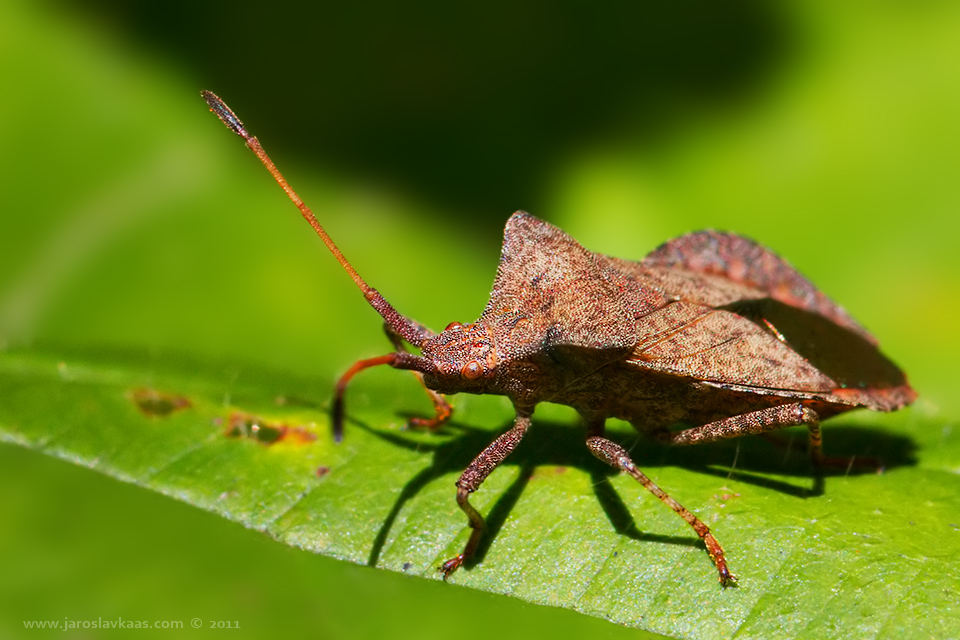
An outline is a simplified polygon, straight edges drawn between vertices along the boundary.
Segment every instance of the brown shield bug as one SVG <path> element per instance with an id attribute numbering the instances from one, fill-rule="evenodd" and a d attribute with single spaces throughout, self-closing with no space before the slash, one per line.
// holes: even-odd
<path id="1" fill-rule="evenodd" d="M 212 92 L 201 93 L 213 112 L 257 155 L 383 319 L 395 351 L 355 363 L 336 384 L 332 424 L 337 441 L 342 437 L 344 392 L 349 381 L 359 371 L 379 364 L 417 372 L 435 405 L 435 417 L 411 422 L 434 429 L 448 419 L 452 411 L 441 394 L 466 393 L 507 395 L 516 409 L 515 423 L 475 458 L 458 479 L 456 499 L 473 530 L 462 552 L 439 567 L 446 578 L 476 551 L 485 523 L 468 498 L 522 440 L 538 402 L 554 402 L 575 408 L 587 423 L 586 447 L 599 459 L 630 475 L 680 516 L 700 535 L 725 587 L 735 582 L 722 548 L 707 526 L 639 471 L 625 449 L 604 436 L 604 423 L 610 416 L 630 422 L 637 430 L 667 444 L 690 445 L 802 425 L 809 431 L 809 453 L 815 464 L 822 464 L 820 420 L 857 408 L 891 412 L 909 404 L 917 397 L 901 370 L 878 351 L 876 340 L 849 315 L 771 251 L 743 237 L 712 231 L 694 233 L 666 242 L 639 263 L 590 252 L 558 228 L 520 211 L 506 223 L 501 257 L 489 302 L 476 323 L 452 323 L 438 334 L 401 315 L 357 273 L 235 114 Z M 406 351 L 405 343 L 419 349 L 420 356 Z"/>

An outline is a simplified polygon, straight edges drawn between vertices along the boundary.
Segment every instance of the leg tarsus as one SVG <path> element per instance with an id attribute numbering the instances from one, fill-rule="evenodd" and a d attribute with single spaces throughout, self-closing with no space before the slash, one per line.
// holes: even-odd
<path id="1" fill-rule="evenodd" d="M 465 559 L 465 554 L 461 554 L 444 562 L 437 570 L 443 573 L 443 580 L 446 581 L 448 577 L 462 565 Z"/>
<path id="2" fill-rule="evenodd" d="M 471 535 L 461 553 L 453 558 L 446 561 L 437 569 L 444 574 L 444 581 L 469 558 L 474 555 L 485 527 L 485 523 L 482 517 L 472 506 L 469 502 L 469 491 L 458 487 L 457 502 L 461 509 L 466 513 L 471 529 Z"/>
<path id="3" fill-rule="evenodd" d="M 434 408 L 434 416 L 430 418 L 413 417 L 408 420 L 407 427 L 417 429 L 426 429 L 431 431 L 435 431 L 441 427 L 450 419 L 453 410 L 452 406 L 448 403 L 443 395 L 431 389 L 425 385 L 422 374 L 418 372 L 413 372 L 420 382 L 424 390 L 430 398 Z"/>

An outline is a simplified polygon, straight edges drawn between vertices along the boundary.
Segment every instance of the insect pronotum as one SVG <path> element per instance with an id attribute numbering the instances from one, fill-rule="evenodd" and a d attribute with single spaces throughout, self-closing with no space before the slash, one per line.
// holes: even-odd
<path id="1" fill-rule="evenodd" d="M 638 263 L 590 252 L 558 228 L 520 211 L 507 220 L 500 262 L 489 302 L 476 323 L 452 322 L 439 334 L 399 314 L 352 266 L 236 115 L 212 92 L 201 92 L 211 109 L 257 155 L 383 320 L 394 352 L 355 363 L 336 384 L 332 415 L 334 435 L 339 442 L 343 432 L 343 397 L 354 374 L 379 364 L 416 372 L 434 403 L 435 416 L 411 421 L 415 425 L 434 429 L 450 418 L 451 407 L 442 396 L 459 392 L 506 395 L 515 406 L 516 422 L 475 458 L 458 479 L 456 499 L 473 530 L 461 553 L 438 567 L 446 578 L 475 553 L 484 528 L 484 519 L 470 504 L 469 497 L 522 440 L 538 402 L 552 402 L 574 407 L 587 425 L 586 445 L 594 456 L 629 475 L 682 517 L 702 540 L 724 586 L 736 583 L 722 548 L 705 523 L 673 499 L 636 467 L 627 450 L 604 436 L 605 420 L 612 417 L 628 421 L 641 432 L 667 444 L 692 445 L 802 425 L 808 429 L 810 458 L 817 466 L 829 461 L 821 455 L 820 420 L 858 407 L 890 412 L 910 404 L 916 396 L 900 369 L 878 351 L 876 340 L 849 315 L 771 251 L 743 237 L 707 230 L 670 240 Z M 420 350 L 420 356 L 406 351 L 405 343 Z"/>

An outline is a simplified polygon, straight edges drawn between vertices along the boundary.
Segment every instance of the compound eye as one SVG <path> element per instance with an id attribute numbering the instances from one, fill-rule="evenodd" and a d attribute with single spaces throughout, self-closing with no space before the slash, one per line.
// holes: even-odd
<path id="1" fill-rule="evenodd" d="M 467 379 L 472 380 L 479 378 L 483 373 L 483 367 L 477 360 L 471 360 L 465 364 L 461 370 L 461 376 Z"/>
<path id="2" fill-rule="evenodd" d="M 449 331 L 449 330 L 462 328 L 463 325 L 459 322 L 453 321 L 446 326 L 445 331 Z"/>

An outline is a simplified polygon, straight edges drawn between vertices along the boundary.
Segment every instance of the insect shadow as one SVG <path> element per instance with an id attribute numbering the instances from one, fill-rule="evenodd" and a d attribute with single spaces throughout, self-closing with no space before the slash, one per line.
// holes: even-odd
<path id="1" fill-rule="evenodd" d="M 684 468 L 773 490 L 799 498 L 823 496 L 826 478 L 853 475 L 871 475 L 902 466 L 916 465 L 916 444 L 911 438 L 886 431 L 879 427 L 837 424 L 828 426 L 824 431 L 827 449 L 832 455 L 825 458 L 824 466 L 814 467 L 807 456 L 807 434 L 804 428 L 789 429 L 784 433 L 755 437 L 746 437 L 694 448 L 669 448 L 670 463 Z M 812 479 L 810 487 L 770 477 L 764 474 Z M 698 448 L 700 455 L 691 455 Z M 673 454 L 680 454 L 675 460 Z"/>
<path id="2" fill-rule="evenodd" d="M 832 465 L 816 470 L 807 459 L 805 430 L 794 430 L 770 443 L 767 438 L 745 438 L 695 447 L 673 447 L 662 445 L 640 434 L 620 429 L 611 431 L 611 436 L 628 448 L 639 469 L 674 466 L 758 486 L 800 498 L 816 497 L 824 493 L 825 477 L 872 474 L 878 473 L 877 459 L 882 459 L 884 470 L 915 464 L 915 443 L 909 438 L 874 427 L 839 425 L 828 430 L 829 450 L 838 453 L 858 451 L 856 455 L 846 454 L 853 464 Z M 485 534 L 467 567 L 480 563 L 537 469 L 542 466 L 572 467 L 589 473 L 594 494 L 615 532 L 635 540 L 703 548 L 703 541 L 693 536 L 655 534 L 641 530 L 623 499 L 610 480 L 620 473 L 592 456 L 584 444 L 585 432 L 579 425 L 538 421 L 523 443 L 503 464 L 521 467 L 519 475 L 500 495 L 485 516 Z M 443 434 L 457 433 L 455 437 L 435 444 L 407 437 L 403 432 L 379 430 L 352 418 L 352 424 L 394 445 L 418 451 L 432 451 L 432 463 L 407 481 L 377 533 L 367 561 L 368 566 L 377 566 L 390 531 L 405 505 L 433 481 L 453 473 L 460 474 L 493 439 L 494 432 L 455 421 L 449 423 L 439 432 Z M 763 474 L 812 478 L 812 486 L 787 482 Z"/>

